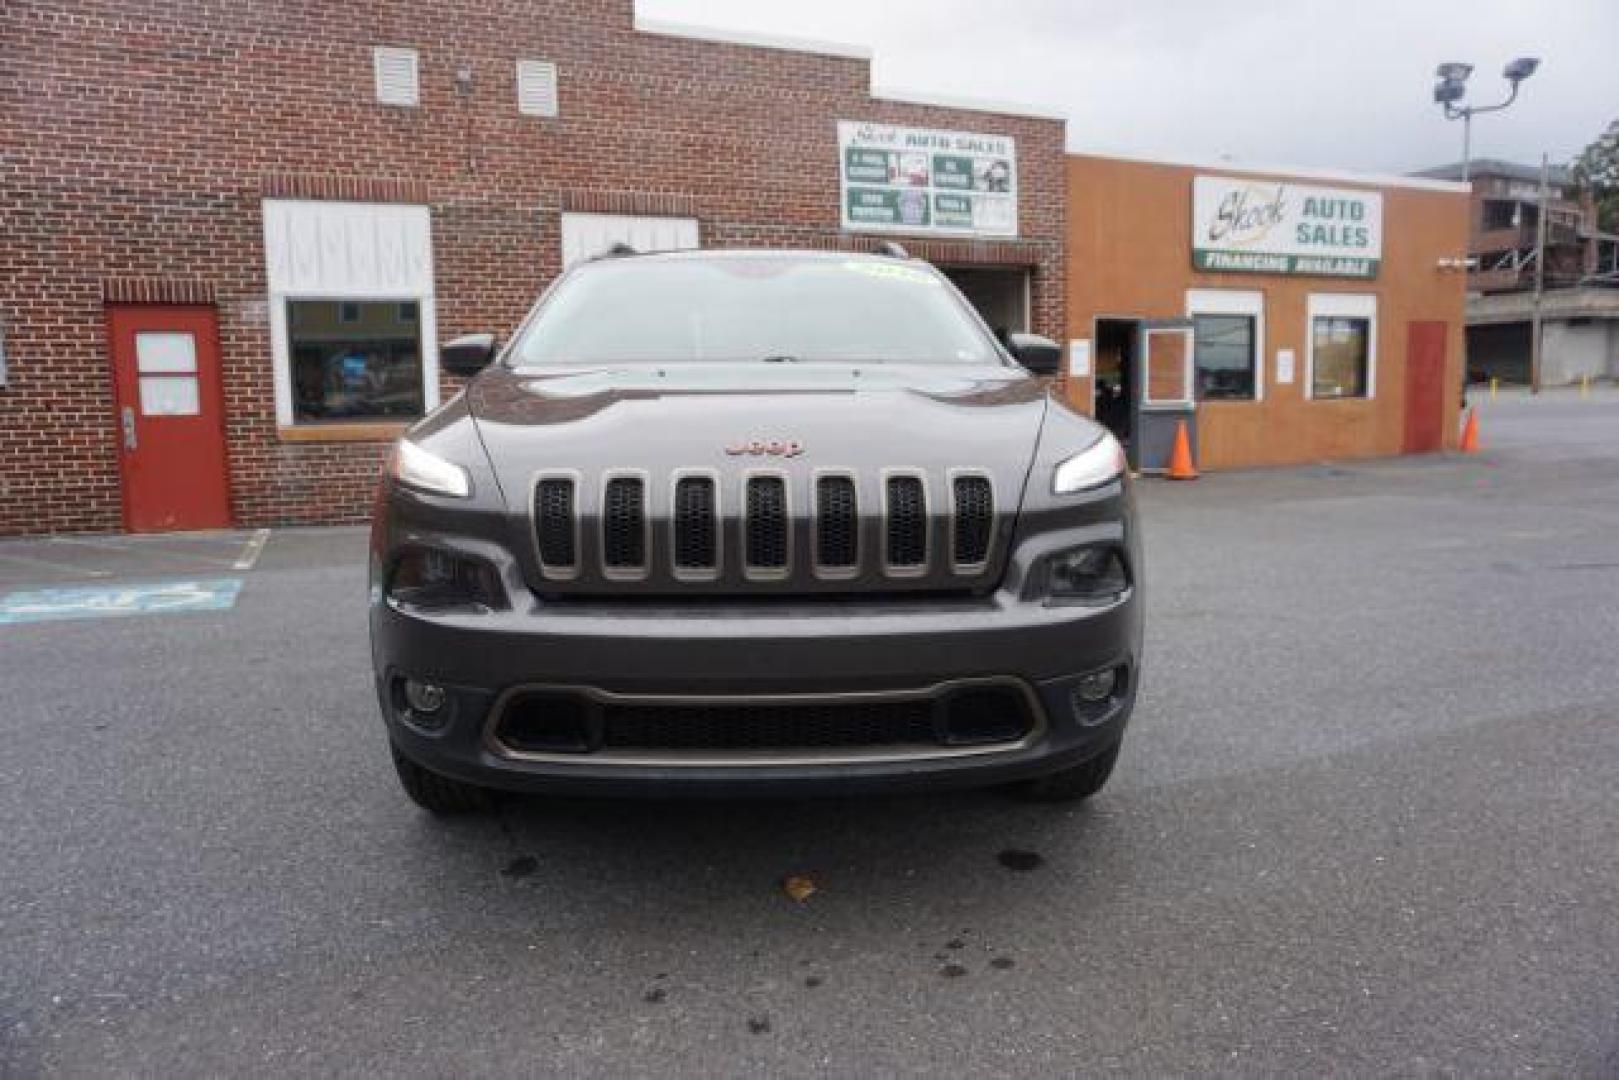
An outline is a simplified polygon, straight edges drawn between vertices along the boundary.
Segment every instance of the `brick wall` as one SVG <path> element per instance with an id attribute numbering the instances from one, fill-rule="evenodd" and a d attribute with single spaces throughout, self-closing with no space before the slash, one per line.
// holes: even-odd
<path id="1" fill-rule="evenodd" d="M 174 291 L 218 304 L 234 516 L 241 525 L 363 519 L 384 443 L 286 441 L 276 431 L 260 201 L 283 196 L 418 201 L 432 206 L 439 336 L 512 328 L 545 283 L 560 270 L 560 215 L 564 208 L 695 214 L 705 245 L 870 246 L 870 239 L 840 235 L 835 120 L 858 119 L 1013 135 L 1018 142 L 1021 239 L 1012 243 L 906 242 L 934 259 L 1032 267 L 1034 329 L 1061 338 L 1064 319 L 1065 178 L 1062 122 L 871 99 L 867 61 L 635 32 L 631 0 L 362 0 L 349 4 L 244 0 L 7 0 L 0 8 L 0 39 L 28 46 L 0 51 L 0 300 L 10 363 L 10 384 L 0 390 L 0 533 L 118 528 L 121 510 L 104 308 L 105 301 Z M 374 103 L 371 46 L 406 46 L 420 51 L 421 106 L 407 110 Z M 519 57 L 557 63 L 561 117 L 546 120 L 517 113 L 514 66 Z M 458 89 L 455 72 L 470 67 L 471 89 Z"/>

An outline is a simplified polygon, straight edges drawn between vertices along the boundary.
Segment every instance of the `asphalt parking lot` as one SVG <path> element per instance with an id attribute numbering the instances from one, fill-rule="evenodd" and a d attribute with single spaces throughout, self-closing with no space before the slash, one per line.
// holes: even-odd
<path id="1" fill-rule="evenodd" d="M 1021 805 L 997 794 L 756 804 L 513 802 L 492 818 L 441 823 L 416 811 L 395 786 L 368 680 L 362 530 L 318 529 L 196 538 L 0 543 L 0 883 L 0 1075 L 376 1074 L 381 1075 L 1137 1074 L 1619 1075 L 1619 394 L 1513 396 L 1482 406 L 1484 454 L 1214 475 L 1190 485 L 1142 484 L 1151 584 L 1145 693 L 1113 785 L 1082 809 Z M 819 890 L 800 904 L 783 894 L 785 876 L 809 876 Z M 89 586 L 122 588 L 114 601 L 84 599 Z"/>

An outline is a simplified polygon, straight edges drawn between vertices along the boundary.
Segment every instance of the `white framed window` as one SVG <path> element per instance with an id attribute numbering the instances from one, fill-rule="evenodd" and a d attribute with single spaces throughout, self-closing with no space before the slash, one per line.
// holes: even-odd
<path id="1" fill-rule="evenodd" d="M 427 206 L 266 199 L 264 217 L 272 356 L 278 425 L 285 427 L 339 422 L 396 421 L 416 418 L 440 404 L 430 216 Z"/>
<path id="2" fill-rule="evenodd" d="M 1308 397 L 1315 400 L 1371 399 L 1375 397 L 1377 369 L 1377 298 L 1374 294 L 1312 293 L 1307 300 L 1305 389 Z"/>
<path id="3" fill-rule="evenodd" d="M 626 244 L 640 252 L 696 249 L 699 245 L 698 219 L 683 217 L 641 216 L 569 212 L 562 215 L 563 267 L 607 252 L 616 244 Z"/>
<path id="4" fill-rule="evenodd" d="M 376 100 L 381 104 L 397 106 L 414 107 L 419 105 L 419 70 L 418 53 L 415 49 L 379 46 L 373 48 L 373 60 Z"/>
<path id="5" fill-rule="evenodd" d="M 1148 325 L 1141 334 L 1142 354 L 1138 361 L 1141 372 L 1141 408 L 1150 410 L 1167 407 L 1174 410 L 1182 410 L 1193 403 L 1195 328 L 1187 326 L 1163 326 L 1155 327 Z"/>
<path id="6" fill-rule="evenodd" d="M 519 112 L 524 115 L 542 117 L 556 117 L 559 113 L 557 84 L 558 78 L 556 64 L 547 61 L 527 59 L 519 59 L 516 64 L 517 99 Z"/>
<path id="7" fill-rule="evenodd" d="M 1186 292 L 1186 315 L 1195 321 L 1194 368 L 1195 394 L 1197 400 L 1258 401 L 1264 399 L 1264 294 L 1260 291 L 1213 289 L 1193 289 Z"/>

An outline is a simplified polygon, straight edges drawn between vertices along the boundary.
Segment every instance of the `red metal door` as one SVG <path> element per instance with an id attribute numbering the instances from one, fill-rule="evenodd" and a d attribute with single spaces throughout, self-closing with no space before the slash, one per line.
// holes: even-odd
<path id="1" fill-rule="evenodd" d="M 120 454 L 125 528 L 135 532 L 190 530 L 227 527 L 231 524 L 215 309 L 206 306 L 116 305 L 108 307 L 109 339 L 115 385 L 117 438 Z"/>
<path id="2" fill-rule="evenodd" d="M 1442 450 L 1444 430 L 1446 324 L 1441 321 L 1412 321 L 1408 327 L 1408 341 L 1406 361 L 1405 426 L 1404 453 L 1426 453 Z"/>

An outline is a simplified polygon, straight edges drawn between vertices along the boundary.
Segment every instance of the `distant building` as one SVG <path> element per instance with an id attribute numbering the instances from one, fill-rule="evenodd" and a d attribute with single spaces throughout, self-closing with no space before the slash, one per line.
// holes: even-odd
<path id="1" fill-rule="evenodd" d="M 1531 327 L 1540 208 L 1540 167 L 1476 158 L 1471 164 L 1472 192 L 1468 321 L 1468 369 L 1473 378 L 1527 383 L 1530 377 Z M 1576 197 L 1567 167 L 1555 166 L 1548 170 L 1545 247 L 1544 335 L 1541 380 L 1547 386 L 1570 384 L 1583 378 L 1619 378 L 1619 234 L 1600 232 L 1591 200 Z M 1460 179 L 1463 165 L 1456 163 L 1420 172 L 1429 178 Z"/>

